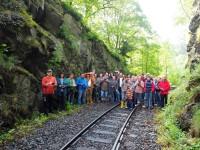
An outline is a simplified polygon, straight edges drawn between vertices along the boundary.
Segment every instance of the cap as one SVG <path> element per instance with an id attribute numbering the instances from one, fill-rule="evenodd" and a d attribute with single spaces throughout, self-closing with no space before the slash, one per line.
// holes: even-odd
<path id="1" fill-rule="evenodd" d="M 48 69 L 47 73 L 48 72 L 52 72 L 52 69 Z"/>

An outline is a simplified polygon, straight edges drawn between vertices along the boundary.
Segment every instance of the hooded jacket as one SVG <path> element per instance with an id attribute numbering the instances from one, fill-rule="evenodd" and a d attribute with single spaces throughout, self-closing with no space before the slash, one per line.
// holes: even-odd
<path id="1" fill-rule="evenodd" d="M 170 84 L 168 80 L 164 81 L 160 81 L 158 84 L 159 90 L 160 88 L 160 93 L 161 95 L 165 95 L 169 94 L 170 89 L 170 87 L 171 89 Z"/>
<path id="2" fill-rule="evenodd" d="M 88 87 L 88 80 L 87 79 L 82 77 L 78 77 L 76 81 L 77 87 L 79 90 L 86 90 Z"/>
<path id="3" fill-rule="evenodd" d="M 44 95 L 53 94 L 55 93 L 55 88 L 57 85 L 57 81 L 55 77 L 53 76 L 46 76 L 42 78 L 42 92 Z"/>

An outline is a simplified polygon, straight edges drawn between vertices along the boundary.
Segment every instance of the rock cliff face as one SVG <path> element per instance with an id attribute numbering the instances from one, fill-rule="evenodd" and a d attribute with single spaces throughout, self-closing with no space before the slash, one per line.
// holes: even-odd
<path id="1" fill-rule="evenodd" d="M 189 26 L 190 34 L 191 36 L 187 47 L 187 51 L 189 56 L 188 62 L 188 66 L 192 69 L 194 69 L 196 64 L 198 64 L 200 61 L 200 2 L 197 0 L 195 0 L 194 4 L 196 11 L 191 21 Z"/>
<path id="2" fill-rule="evenodd" d="M 194 4 L 196 11 L 190 23 L 189 28 L 191 36 L 187 47 L 188 57 L 188 66 L 190 69 L 192 75 L 189 80 L 187 88 L 186 88 L 189 93 L 190 91 L 192 96 L 189 101 L 188 99 L 188 104 L 184 107 L 182 113 L 179 118 L 179 123 L 182 130 L 190 133 L 192 137 L 200 137 L 200 128 L 194 125 L 194 120 L 195 112 L 199 111 L 200 109 L 200 96 L 199 92 L 200 78 L 200 71 L 199 66 L 197 66 L 200 62 L 200 1 L 198 0 L 194 0 Z M 194 73 L 193 71 L 195 70 L 195 74 L 192 73 Z"/>
<path id="3" fill-rule="evenodd" d="M 60 70 L 67 72 L 65 73 L 73 72 L 77 74 L 86 71 L 92 71 L 94 68 L 97 72 L 104 71 L 109 71 L 122 68 L 119 59 L 111 54 L 103 42 L 99 40 L 95 36 L 81 21 L 81 17 L 69 7 L 65 5 L 59 0 L 0 0 L 0 44 L 6 44 L 6 48 L 3 49 L 4 56 L 14 58 L 14 66 L 9 69 L 0 65 L 0 126 L 7 126 L 12 125 L 19 116 L 26 117 L 30 115 L 34 110 L 38 108 L 41 99 L 40 86 L 40 79 L 45 73 L 47 68 L 50 67 L 56 72 Z"/>

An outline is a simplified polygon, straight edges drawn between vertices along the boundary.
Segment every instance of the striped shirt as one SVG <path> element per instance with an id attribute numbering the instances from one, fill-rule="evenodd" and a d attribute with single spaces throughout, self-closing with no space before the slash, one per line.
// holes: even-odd
<path id="1" fill-rule="evenodd" d="M 127 89 L 126 93 L 126 97 L 128 100 L 132 100 L 133 96 L 133 92 L 130 88 L 128 89 Z"/>

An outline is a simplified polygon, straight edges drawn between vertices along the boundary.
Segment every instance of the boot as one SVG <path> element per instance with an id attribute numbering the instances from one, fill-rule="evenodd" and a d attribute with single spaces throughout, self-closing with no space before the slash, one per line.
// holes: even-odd
<path id="1" fill-rule="evenodd" d="M 120 103 L 120 108 L 124 108 L 124 102 L 123 99 Z"/>
<path id="2" fill-rule="evenodd" d="M 128 108 L 127 105 L 127 101 L 125 101 L 124 106 L 124 108 Z"/>

